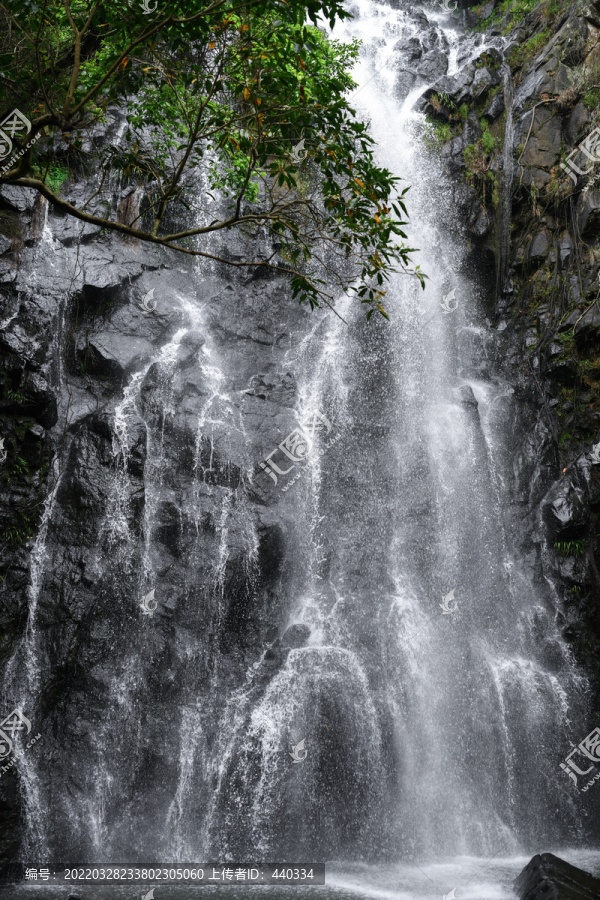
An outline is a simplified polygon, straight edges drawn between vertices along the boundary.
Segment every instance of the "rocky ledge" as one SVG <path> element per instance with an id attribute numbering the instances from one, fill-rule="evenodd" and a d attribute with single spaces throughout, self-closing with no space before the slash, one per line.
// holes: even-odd
<path id="1" fill-rule="evenodd" d="M 600 896 L 600 880 L 550 853 L 545 853 L 533 857 L 517 878 L 514 886 L 519 900 L 598 900 Z"/>

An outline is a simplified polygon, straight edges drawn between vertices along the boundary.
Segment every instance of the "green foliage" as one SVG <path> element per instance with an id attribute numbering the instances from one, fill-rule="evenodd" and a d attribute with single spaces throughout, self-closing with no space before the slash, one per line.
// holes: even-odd
<path id="1" fill-rule="evenodd" d="M 471 172 L 475 172 L 476 169 L 480 161 L 480 154 L 476 144 L 468 144 L 463 151 L 463 159 L 467 168 Z"/>
<path id="2" fill-rule="evenodd" d="M 586 91 L 583 95 L 582 99 L 585 105 L 591 110 L 596 110 L 600 104 L 600 89 L 594 88 Z"/>
<path id="3" fill-rule="evenodd" d="M 490 128 L 488 120 L 483 116 L 480 120 L 481 136 L 475 143 L 467 145 L 463 151 L 463 158 L 466 169 L 466 181 L 476 189 L 484 206 L 490 200 L 495 207 L 500 201 L 500 184 L 496 173 L 490 170 L 491 157 L 497 148 L 497 139 Z M 501 133 L 497 127 L 496 133 Z"/>
<path id="4" fill-rule="evenodd" d="M 498 68 L 499 64 L 498 60 L 493 57 L 489 52 L 485 51 L 478 58 L 476 62 L 476 68 L 482 68 L 486 67 L 493 70 Z"/>
<path id="5" fill-rule="evenodd" d="M 587 544 L 587 540 L 585 539 L 554 543 L 554 549 L 559 555 L 566 556 L 580 557 L 584 554 Z"/>
<path id="6" fill-rule="evenodd" d="M 39 189 L 59 211 L 72 214 L 57 193 L 69 170 L 85 164 L 84 143 L 98 123 L 107 121 L 114 105 L 126 114 L 126 126 L 121 140 L 108 143 L 96 152 L 105 179 L 114 168 L 146 190 L 142 211 L 132 223 L 125 223 L 114 213 L 92 216 L 83 201 L 78 208 L 84 221 L 194 255 L 216 258 L 203 242 L 208 232 L 263 225 L 284 250 L 287 265 L 251 258 L 240 263 L 216 257 L 233 265 L 268 266 L 289 276 L 294 297 L 315 307 L 332 300 L 331 288 L 354 291 L 369 311 L 387 315 L 382 303 L 387 280 L 398 270 L 410 272 L 425 286 L 419 267 L 413 267 L 405 231 L 407 212 L 400 178 L 375 163 L 373 140 L 347 99 L 355 86 L 349 73 L 358 55 L 358 43 L 343 44 L 326 38 L 316 25 L 324 18 L 332 23 L 349 15 L 340 0 L 254 0 L 252 5 L 233 6 L 229 0 L 175 0 L 148 18 L 138 2 L 126 5 L 117 0 L 46 0 L 41 7 L 31 0 L 0 0 L 0 80 L 11 88 L 2 106 L 19 108 L 32 122 L 32 136 L 43 136 L 0 180 Z M 189 185 L 190 175 L 224 194 L 230 206 L 215 220 L 215 207 Z M 173 233 L 173 220 L 192 223 Z M 305 142 L 303 156 L 291 153 L 301 140 Z M 24 149 L 24 142 L 16 136 L 16 146 Z"/>
<path id="7" fill-rule="evenodd" d="M 23 458 L 18 456 L 11 469 L 6 476 L 6 480 L 9 484 L 15 481 L 27 482 L 30 477 L 30 472 L 28 464 Z"/>
<path id="8" fill-rule="evenodd" d="M 548 41 L 551 35 L 551 29 L 549 28 L 535 34 L 525 42 L 523 44 L 519 44 L 513 49 L 509 58 L 509 63 L 512 69 L 523 66 L 541 51 Z"/>
<path id="9" fill-rule="evenodd" d="M 66 166 L 62 166 L 58 164 L 53 164 L 48 167 L 48 169 L 43 178 L 44 181 L 53 192 L 59 192 L 62 185 L 69 177 L 69 170 Z"/>
<path id="10" fill-rule="evenodd" d="M 6 543 L 15 548 L 23 544 L 27 541 L 33 539 L 34 524 L 29 516 L 18 510 L 16 514 L 16 518 L 13 524 L 12 524 L 1 533 L 0 540 L 2 543 Z"/>
<path id="11" fill-rule="evenodd" d="M 498 25 L 507 17 L 503 27 L 503 33 L 507 34 L 532 11 L 535 7 L 539 5 L 539 0 L 503 0 L 503 2 L 497 5 L 492 15 L 478 24 L 475 30 L 480 31 L 486 30 L 490 28 L 494 25 Z M 570 0 L 550 0 L 550 5 L 560 5 L 562 9 L 572 1 Z M 475 10 L 480 12 L 483 9 L 484 3 Z"/>
<path id="12" fill-rule="evenodd" d="M 19 391 L 14 391 L 9 388 L 6 392 L 7 399 L 12 403 L 15 403 L 20 405 L 24 403 L 26 399 L 25 395 Z"/>
<path id="13" fill-rule="evenodd" d="M 526 15 L 535 8 L 540 0 L 505 0 L 499 6 L 499 10 L 502 16 L 509 13 L 505 29 L 505 33 L 525 18 Z"/>
<path id="14" fill-rule="evenodd" d="M 442 123 L 437 121 L 427 121 L 423 134 L 423 139 L 425 146 L 432 150 L 438 150 L 452 138 L 452 127 L 447 123 Z"/>
<path id="15" fill-rule="evenodd" d="M 460 107 L 445 93 L 434 94 L 428 99 L 434 109 L 447 117 L 447 121 L 441 121 L 437 118 L 429 117 L 423 133 L 423 140 L 427 148 L 437 151 L 454 136 L 458 134 L 462 125 L 469 115 L 469 106 L 464 102 Z"/>
<path id="16" fill-rule="evenodd" d="M 489 124 L 486 118 L 482 118 L 480 121 L 482 132 L 481 142 L 484 153 L 489 154 L 495 149 L 496 144 L 495 139 L 489 129 Z"/>

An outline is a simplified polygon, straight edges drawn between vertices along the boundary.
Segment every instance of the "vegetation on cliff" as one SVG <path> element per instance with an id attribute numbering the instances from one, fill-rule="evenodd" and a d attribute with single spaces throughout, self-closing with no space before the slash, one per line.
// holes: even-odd
<path id="1" fill-rule="evenodd" d="M 207 257 L 238 266 L 268 266 L 289 274 L 294 296 L 315 306 L 332 301 L 336 288 L 354 291 L 369 311 L 384 314 L 385 283 L 398 268 L 422 278 L 418 268 L 412 269 L 404 229 L 406 212 L 399 178 L 374 162 L 372 138 L 346 98 L 354 84 L 349 74 L 359 47 L 327 40 L 316 26 L 319 16 L 333 22 L 348 15 L 337 0 L 254 0 L 248 4 L 219 0 L 145 6 L 108 0 L 4 0 L 0 5 L 0 78 L 3 109 L 17 108 L 32 124 L 26 134 L 20 119 L 13 134 L 14 153 L 0 175 L 0 182 L 34 188 L 62 212 L 94 225 L 190 254 Z M 205 241 L 210 233 L 253 225 L 265 226 L 281 252 L 280 257 L 231 260 Z M 140 200 L 125 213 L 102 203 L 104 182 L 119 169 L 140 189 Z M 58 195 L 62 181 L 71 171 L 82 171 L 100 166 L 99 183 L 91 187 L 85 201 L 74 205 Z M 112 116 L 123 126 L 113 143 L 103 145 L 94 139 L 94 128 Z M 229 201 L 224 208 L 212 199 L 215 188 Z M 182 228 L 174 225 L 174 215 L 188 223 Z M 307 14 L 315 25 L 306 25 Z"/>

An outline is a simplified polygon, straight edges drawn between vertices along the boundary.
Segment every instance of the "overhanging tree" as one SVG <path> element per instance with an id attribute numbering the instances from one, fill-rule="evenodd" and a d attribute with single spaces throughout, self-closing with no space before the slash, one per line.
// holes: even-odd
<path id="1" fill-rule="evenodd" d="M 0 182 L 34 188 L 58 209 L 85 222 L 186 253 L 244 267 L 267 266 L 290 275 L 293 295 L 315 306 L 334 300 L 333 288 L 354 291 L 369 310 L 386 314 L 383 304 L 386 283 L 396 270 L 424 280 L 418 266 L 411 268 L 410 249 L 405 243 L 406 209 L 398 177 L 374 163 L 373 141 L 346 96 L 355 85 L 348 73 L 359 46 L 328 40 L 316 26 L 320 15 L 331 23 L 348 15 L 337 0 L 318 3 L 313 0 L 185 0 L 164 5 L 103 0 L 0 0 L 4 28 L 0 43 L 0 77 L 3 117 L 15 107 L 31 122 L 30 133 L 14 132 L 12 154 L 1 161 Z M 86 137 L 116 108 L 127 117 L 122 143 L 92 152 L 99 166 L 99 183 L 78 206 L 61 197 L 52 176 L 57 161 L 65 156 L 75 165 L 85 162 Z M 263 225 L 277 241 L 278 257 L 233 261 L 213 252 L 203 242 L 210 233 L 252 225 Z M 113 170 L 120 169 L 144 191 L 144 201 L 133 221 L 124 221 L 113 208 L 102 215 L 89 209 Z M 172 231 L 173 211 L 196 208 L 195 220 L 182 230 Z M 222 200 L 208 203 L 217 189 Z M 205 195 L 197 191 L 200 182 L 208 187 Z"/>

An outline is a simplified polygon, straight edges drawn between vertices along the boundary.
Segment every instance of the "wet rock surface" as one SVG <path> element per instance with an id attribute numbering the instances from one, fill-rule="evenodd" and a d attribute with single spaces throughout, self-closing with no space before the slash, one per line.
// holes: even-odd
<path id="1" fill-rule="evenodd" d="M 600 880 L 550 853 L 544 853 L 533 858 L 524 869 L 515 881 L 515 891 L 520 900 L 596 900 L 600 895 Z"/>

